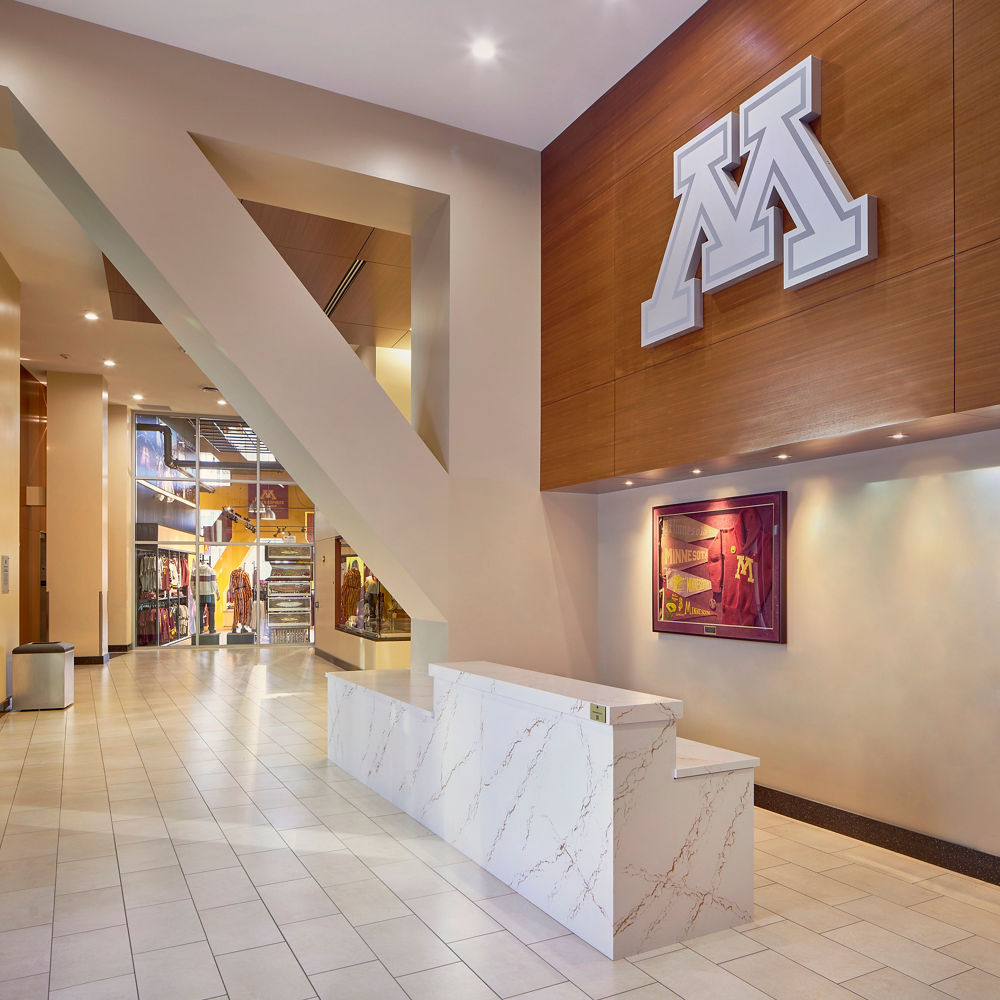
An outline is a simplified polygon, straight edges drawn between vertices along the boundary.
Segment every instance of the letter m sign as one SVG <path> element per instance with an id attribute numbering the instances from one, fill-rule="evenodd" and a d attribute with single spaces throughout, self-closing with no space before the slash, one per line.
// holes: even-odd
<path id="1" fill-rule="evenodd" d="M 674 194 L 680 201 L 652 297 L 642 304 L 642 346 L 647 347 L 703 327 L 702 293 L 720 290 L 783 262 L 785 289 L 802 286 L 877 257 L 876 199 L 868 195 L 853 199 L 808 123 L 820 115 L 820 60 L 810 56 L 740 106 L 739 116 L 731 112 L 674 153 Z M 795 224 L 784 236 L 781 203 L 787 208 Z M 731 175 L 745 156 L 747 161 L 739 186 Z"/>

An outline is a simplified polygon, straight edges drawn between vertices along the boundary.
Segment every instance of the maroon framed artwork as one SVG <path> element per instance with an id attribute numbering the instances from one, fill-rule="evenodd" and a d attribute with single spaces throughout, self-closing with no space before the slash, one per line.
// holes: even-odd
<path id="1" fill-rule="evenodd" d="M 786 641 L 785 605 L 785 550 L 787 493 L 771 493 L 653 507 L 653 631 L 781 643 Z"/>

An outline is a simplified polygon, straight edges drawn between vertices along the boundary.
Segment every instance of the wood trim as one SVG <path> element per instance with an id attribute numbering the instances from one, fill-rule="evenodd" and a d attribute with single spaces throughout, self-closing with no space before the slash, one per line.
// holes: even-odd
<path id="1" fill-rule="evenodd" d="M 958 255 L 955 262 L 956 302 L 956 369 L 955 376 L 956 410 L 972 410 L 1000 403 L 1000 337 L 996 334 L 1000 312 L 1000 285 L 996 279 L 1000 269 L 1000 239 L 991 243 Z"/>
<path id="2" fill-rule="evenodd" d="M 614 383 L 607 383 L 568 398 L 544 405 L 541 410 L 542 451 L 541 456 L 541 489 L 550 489 L 572 484 L 582 475 L 588 479 L 601 479 L 613 474 L 614 460 Z"/>

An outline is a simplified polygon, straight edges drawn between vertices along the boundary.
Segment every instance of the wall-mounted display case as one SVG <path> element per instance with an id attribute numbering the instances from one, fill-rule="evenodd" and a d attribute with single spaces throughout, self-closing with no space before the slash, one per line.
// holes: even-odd
<path id="1" fill-rule="evenodd" d="M 411 624 L 409 616 L 350 545 L 340 538 L 336 542 L 336 563 L 338 568 L 335 592 L 337 629 L 369 639 L 383 641 L 409 641 Z"/>
<path id="2" fill-rule="evenodd" d="M 273 543 L 265 545 L 265 558 L 271 569 L 267 592 L 267 621 L 271 642 L 277 644 L 309 643 L 313 609 L 312 584 L 314 555 L 312 544 Z"/>

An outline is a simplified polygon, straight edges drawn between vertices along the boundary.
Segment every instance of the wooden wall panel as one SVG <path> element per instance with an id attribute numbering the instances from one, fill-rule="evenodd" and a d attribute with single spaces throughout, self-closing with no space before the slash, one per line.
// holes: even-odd
<path id="1" fill-rule="evenodd" d="M 701 125 L 686 132 L 619 182 L 615 236 L 615 364 L 618 377 L 690 353 L 692 349 L 783 318 L 953 254 L 952 60 L 950 51 L 939 40 L 950 31 L 950 11 L 938 0 L 870 0 L 798 50 L 767 76 L 753 81 L 711 115 L 714 121 L 811 53 L 823 60 L 823 113 L 814 127 L 848 188 L 854 193 L 879 196 L 878 259 L 801 289 L 785 291 L 780 266 L 704 298 L 704 329 L 650 349 L 640 345 L 640 303 L 651 295 L 678 202 L 673 197 L 673 149 L 699 134 Z"/>
<path id="2" fill-rule="evenodd" d="M 614 317 L 614 261 L 612 188 L 583 205 L 583 209 L 543 236 L 542 263 L 542 324 L 545 331 L 541 353 L 542 404 L 549 403 L 613 379 Z"/>
<path id="3" fill-rule="evenodd" d="M 967 410 L 1000 404 L 1000 337 L 998 330 L 1000 311 L 1000 282 L 996 279 L 1000 271 L 1000 239 L 986 245 L 958 255 L 956 259 L 956 410 Z"/>
<path id="4" fill-rule="evenodd" d="M 542 443 L 541 467 L 543 471 L 541 489 L 550 489 L 585 481 L 605 478 L 613 474 L 614 460 L 614 386 L 609 383 L 576 395 L 542 406 L 541 413 Z M 582 473 L 587 480 L 579 479 Z"/>
<path id="5" fill-rule="evenodd" d="M 1000 184 L 997 180 L 996 152 L 1000 144 L 1000 71 L 998 65 L 1000 46 L 1000 4 L 995 0 L 955 0 L 955 64 L 956 86 L 955 102 L 956 178 L 956 248 L 958 252 L 1000 238 Z"/>
<path id="6" fill-rule="evenodd" d="M 714 345 L 685 358 L 683 364 L 666 363 L 616 382 L 615 421 L 615 476 L 661 467 L 666 454 L 672 465 L 752 452 L 771 446 L 829 436 L 950 412 L 953 404 L 952 325 L 953 265 L 948 259 L 815 308 L 804 315 L 784 319 Z"/>
<path id="7" fill-rule="evenodd" d="M 635 473 L 936 414 L 999 402 L 988 327 L 994 326 L 998 303 L 972 281 L 988 254 L 958 260 L 958 335 L 955 308 L 955 251 L 1000 238 L 1000 191 L 986 156 L 1000 139 L 1000 102 L 995 53 L 1000 43 L 1000 2 L 982 0 L 710 0 L 698 12 L 543 152 L 543 273 L 558 274 L 560 287 L 607 286 L 598 264 L 613 261 L 612 301 L 614 413 L 603 435 L 591 424 L 598 408 L 588 412 L 589 434 L 602 445 L 610 434 L 616 475 Z M 823 61 L 822 114 L 813 127 L 851 192 L 879 198 L 879 259 L 803 289 L 784 291 L 779 267 L 704 299 L 705 328 L 652 349 L 640 348 L 640 304 L 651 295 L 677 205 L 671 188 L 674 149 L 810 53 Z M 595 324 L 573 338 L 573 321 L 588 324 L 582 310 L 575 316 L 550 297 L 555 284 L 543 280 L 542 398 L 549 403 L 602 381 L 609 349 Z M 557 425 L 551 411 L 542 418 L 542 482 L 585 483 L 601 477 L 576 447 L 577 468 L 549 435 Z M 680 417 L 701 407 L 706 385 L 721 387 L 738 403 L 713 424 Z M 584 225 L 591 237 L 583 257 L 550 236 Z M 592 241 L 602 233 L 611 245 L 603 250 Z M 587 307 L 605 322 L 606 306 Z M 604 213 L 614 212 L 610 236 Z"/>

